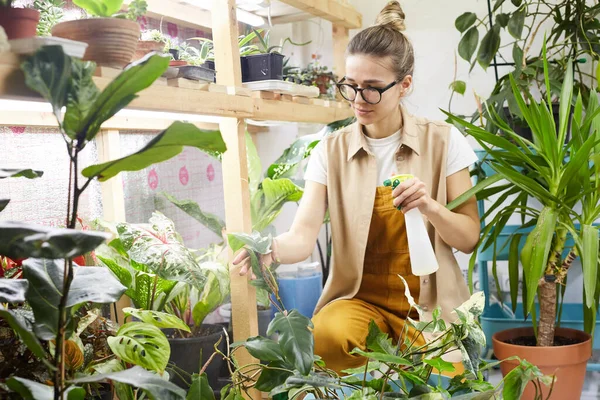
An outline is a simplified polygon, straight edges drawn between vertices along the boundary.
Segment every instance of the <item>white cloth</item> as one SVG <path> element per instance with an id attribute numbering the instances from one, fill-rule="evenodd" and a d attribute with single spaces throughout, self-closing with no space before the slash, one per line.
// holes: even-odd
<path id="1" fill-rule="evenodd" d="M 383 139 L 373 139 L 365 136 L 371 151 L 376 156 L 378 171 L 378 185 L 382 185 L 385 179 L 387 179 L 393 174 L 402 173 L 396 170 L 395 159 L 395 155 L 401 140 L 401 130 L 397 132 Z M 450 176 L 457 172 L 469 167 L 479 159 L 466 139 L 456 127 L 451 127 L 448 147 L 446 171 L 446 177 Z M 327 185 L 327 161 L 323 140 L 312 151 L 304 177 L 304 179 Z"/>

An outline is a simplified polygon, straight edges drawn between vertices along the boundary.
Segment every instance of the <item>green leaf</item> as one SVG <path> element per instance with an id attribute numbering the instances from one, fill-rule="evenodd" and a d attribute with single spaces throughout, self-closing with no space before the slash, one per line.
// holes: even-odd
<path id="1" fill-rule="evenodd" d="M 392 340 L 389 335 L 381 331 L 378 325 L 372 320 L 371 320 L 369 324 L 369 330 L 368 335 L 366 341 L 366 346 L 368 350 L 381 353 L 395 355 L 397 354 L 397 348 L 393 345 Z"/>
<path id="2" fill-rule="evenodd" d="M 453 364 L 444 360 L 441 358 L 435 358 L 433 359 L 423 359 L 423 362 L 431 366 L 440 373 L 447 372 L 454 372 L 455 368 Z"/>
<path id="3" fill-rule="evenodd" d="M 263 237 L 257 232 L 253 232 L 252 234 L 236 233 L 228 234 L 228 242 L 230 246 L 234 253 L 240 250 L 245 247 L 251 250 L 260 254 L 268 254 L 271 250 L 272 237 Z"/>
<path id="4" fill-rule="evenodd" d="M 161 194 L 166 197 L 168 201 L 169 201 L 190 216 L 199 222 L 220 237 L 221 237 L 222 233 L 225 228 L 225 222 L 219 217 L 213 214 L 201 210 L 199 204 L 191 200 L 178 200 L 173 196 L 164 192 Z"/>
<path id="5" fill-rule="evenodd" d="M 365 372 L 365 370 L 369 373 L 378 370 L 382 367 L 381 363 L 377 361 L 370 361 L 369 360 L 368 365 L 359 367 L 342 370 L 343 373 L 349 375 L 353 375 L 360 374 Z"/>
<path id="6" fill-rule="evenodd" d="M 496 1 L 493 8 L 492 12 L 495 12 L 501 7 L 505 0 L 496 0 Z"/>
<path id="7" fill-rule="evenodd" d="M 248 171 L 248 179 L 250 195 L 252 197 L 257 190 L 259 186 L 261 180 L 262 170 L 262 164 L 255 145 L 250 134 L 247 131 L 245 135 L 246 147 L 246 152 Z"/>
<path id="8" fill-rule="evenodd" d="M 466 90 L 466 82 L 459 80 L 455 80 L 457 81 L 453 81 L 450 85 L 450 88 L 455 92 L 460 93 L 458 94 L 464 95 Z"/>
<path id="9" fill-rule="evenodd" d="M 13 259 L 21 259 L 30 257 L 56 259 L 65 258 L 71 258 L 85 254 L 93 250 L 110 237 L 106 233 L 68 229 L 52 228 L 34 224 L 18 222 L 0 222 L 0 254 Z"/>
<path id="10" fill-rule="evenodd" d="M 303 189 L 295 184 L 289 178 L 284 178 L 272 180 L 266 177 L 262 182 L 262 193 L 264 197 L 261 206 L 257 208 L 257 218 L 253 223 L 253 230 L 261 232 L 274 221 L 281 211 L 284 204 L 288 202 L 299 202 L 303 194 Z"/>
<path id="11" fill-rule="evenodd" d="M 86 168 L 81 172 L 87 178 L 96 177 L 101 181 L 105 181 L 124 171 L 137 171 L 145 168 L 153 164 L 167 160 L 177 155 L 182 151 L 184 146 L 195 147 L 203 151 L 211 153 L 222 153 L 227 149 L 219 131 L 208 131 L 197 128 L 194 124 L 181 122 L 174 122 L 165 130 L 160 133 L 143 148 L 137 152 L 117 160 L 95 165 Z"/>
<path id="12" fill-rule="evenodd" d="M 46 385 L 23 378 L 17 377 L 13 377 L 8 379 L 6 383 L 9 388 L 21 395 L 24 400 L 54 400 L 54 387 Z M 65 400 L 85 400 L 86 392 L 84 388 L 71 386 L 65 390 L 66 395 Z"/>
<path id="13" fill-rule="evenodd" d="M 522 3 L 522 0 L 511 0 L 512 4 L 516 7 L 520 7 Z"/>
<path id="14" fill-rule="evenodd" d="M 351 351 L 351 354 L 357 354 L 367 358 L 371 360 L 377 361 L 388 364 L 401 365 L 409 366 L 410 365 L 414 365 L 410 361 L 406 359 L 399 356 L 377 352 L 370 352 L 364 351 L 358 348 L 356 348 Z"/>
<path id="15" fill-rule="evenodd" d="M 278 343 L 270 339 L 257 336 L 248 339 L 243 345 L 253 357 L 265 362 L 278 361 L 283 361 L 285 360 L 282 348 Z"/>
<path id="16" fill-rule="evenodd" d="M 40 177 L 43 175 L 43 171 L 39 171 L 30 169 L 8 168 L 0 168 L 0 179 L 8 178 L 11 177 L 15 178 L 20 177 L 25 177 L 31 179 Z"/>
<path id="17" fill-rule="evenodd" d="M 15 310 L 11 310 L 4 308 L 4 306 L 0 305 L 0 318 L 4 319 L 9 325 L 19 336 L 21 340 L 33 354 L 42 360 L 46 359 L 48 355 L 36 336 L 33 331 L 32 323 L 21 314 Z"/>
<path id="18" fill-rule="evenodd" d="M 512 237 L 510 244 L 509 251 L 508 267 L 510 288 L 511 304 L 512 309 L 513 313 L 516 312 L 517 303 L 518 299 L 519 279 L 519 247 L 522 235 L 521 234 L 517 234 Z"/>
<path id="19" fill-rule="evenodd" d="M 126 362 L 137 365 L 150 370 L 163 373 L 168 363 L 171 351 L 169 343 L 164 333 L 157 327 L 147 323 L 135 322 L 130 322 L 121 326 L 117 332 L 116 336 L 107 338 L 107 342 L 113 353 Z"/>
<path id="20" fill-rule="evenodd" d="M 276 313 L 274 318 L 269 325 L 266 335 L 270 336 L 277 332 L 279 335 L 278 340 L 287 361 L 294 365 L 303 375 L 306 375 L 312 370 L 313 360 L 314 339 L 311 330 L 313 327 L 311 320 L 301 314 L 297 310 L 293 310 L 288 314 Z"/>
<path id="21" fill-rule="evenodd" d="M 362 388 L 360 389 L 352 392 L 352 394 L 348 397 L 346 397 L 346 400 L 376 400 L 379 398 L 373 388 Z"/>
<path id="22" fill-rule="evenodd" d="M 191 332 L 190 328 L 179 318 L 168 313 L 150 310 L 143 310 L 127 307 L 122 310 L 125 316 L 132 316 L 140 320 L 145 323 L 152 325 L 158 328 L 164 329 L 169 328 L 182 330 L 187 332 Z"/>
<path id="23" fill-rule="evenodd" d="M 110 17 L 119 12 L 123 4 L 123 0 L 73 0 L 73 3 L 79 7 L 83 8 L 85 10 L 90 14 L 97 17 Z"/>
<path id="24" fill-rule="evenodd" d="M 469 28 L 476 22 L 477 18 L 476 14 L 471 12 L 466 12 L 462 14 L 455 20 L 455 26 L 458 31 L 462 33 L 466 31 Z"/>
<path id="25" fill-rule="evenodd" d="M 462 58 L 467 61 L 470 62 L 477 48 L 479 41 L 479 32 L 476 27 L 472 27 L 465 33 L 459 43 L 458 48 L 458 52 L 461 57 Z"/>
<path id="26" fill-rule="evenodd" d="M 0 279 L 0 303 L 21 303 L 25 301 L 25 294 L 27 290 L 28 286 L 28 281 L 23 279 Z"/>
<path id="27" fill-rule="evenodd" d="M 92 112 L 92 107 L 96 99 L 100 93 L 93 80 L 93 75 L 96 68 L 96 64 L 89 62 L 82 62 L 73 58 L 72 63 L 71 82 L 68 93 L 66 110 L 63 122 L 63 128 L 66 134 L 72 139 L 77 139 L 85 142 L 86 138 L 86 134 L 84 126 L 85 121 L 90 112 Z"/>
<path id="28" fill-rule="evenodd" d="M 523 56 L 524 58 L 523 50 L 519 47 L 517 43 L 515 43 L 512 50 L 513 62 L 515 63 L 515 67 L 517 71 L 521 71 L 522 66 L 523 62 Z"/>
<path id="29" fill-rule="evenodd" d="M 186 394 L 184 390 L 152 373 L 143 369 L 139 365 L 123 371 L 97 375 L 76 379 L 72 382 L 77 384 L 84 383 L 100 382 L 106 379 L 117 382 L 123 383 L 137 387 L 145 391 L 152 400 L 181 400 L 185 399 Z"/>
<path id="30" fill-rule="evenodd" d="M 293 372 L 282 370 L 287 368 L 286 364 L 280 361 L 273 361 L 263 367 L 263 368 L 259 378 L 256 384 L 256 389 L 263 392 L 270 392 L 277 387 L 283 385 L 289 377 L 293 376 Z"/>
<path id="31" fill-rule="evenodd" d="M 496 15 L 496 23 L 500 25 L 503 28 L 505 28 L 508 24 L 510 16 L 510 15 L 505 13 L 501 13 Z"/>
<path id="32" fill-rule="evenodd" d="M 570 118 L 570 113 L 572 105 L 573 89 L 574 78 L 573 77 L 573 62 L 569 59 L 567 62 L 567 66 L 561 91 L 559 103 L 559 119 L 558 142 L 561 147 L 566 137 Z M 546 70 L 545 75 L 549 74 Z"/>
<path id="33" fill-rule="evenodd" d="M 189 391 L 187 394 L 186 400 L 215 400 L 215 397 L 213 391 L 210 386 L 208 380 L 206 373 L 201 374 L 203 375 L 193 374 L 192 377 L 192 383 Z"/>
<path id="34" fill-rule="evenodd" d="M 207 283 L 202 291 L 198 302 L 193 306 L 192 315 L 194 322 L 197 326 L 201 325 L 206 316 L 212 312 L 225 301 L 230 291 L 230 283 L 228 268 L 217 262 L 204 262 L 200 265 L 207 275 Z"/>
<path id="35" fill-rule="evenodd" d="M 0 212 L 4 210 L 9 203 L 10 201 L 10 199 L 0 199 Z"/>
<path id="36" fill-rule="evenodd" d="M 499 49 L 500 43 L 501 42 L 500 35 L 500 29 L 499 25 L 494 25 L 492 29 L 487 32 L 483 38 L 478 52 L 477 59 L 482 68 L 487 69 L 494 58 Z"/>
<path id="37" fill-rule="evenodd" d="M 29 57 L 21 64 L 21 68 L 24 72 L 26 85 L 30 88 L 41 94 L 44 99 L 50 102 L 55 115 L 59 120 L 62 107 L 66 104 L 70 81 L 71 69 L 71 58 L 65 54 L 61 46 L 55 46 L 44 46 L 37 51 L 34 55 Z"/>
<path id="38" fill-rule="evenodd" d="M 354 117 L 350 117 L 345 119 L 336 121 L 333 122 L 328 124 L 325 128 L 324 136 L 326 136 L 330 135 L 335 132 L 356 122 L 356 118 Z"/>
<path id="39" fill-rule="evenodd" d="M 176 231 L 173 222 L 161 213 L 156 210 L 149 220 L 151 227 L 147 227 L 124 223 L 118 224 L 117 228 L 122 244 L 129 254 L 131 260 L 143 265 L 151 272 L 166 280 L 185 282 L 200 290 L 206 282 L 206 277 L 190 250 L 184 246 L 180 237 Z"/>
<path id="40" fill-rule="evenodd" d="M 522 35 L 526 14 L 526 9 L 522 8 L 511 15 L 507 23 L 507 27 L 508 31 L 515 39 L 520 40 Z"/>
<path id="41" fill-rule="evenodd" d="M 35 315 L 35 331 L 38 337 L 44 340 L 53 340 L 58 332 L 58 321 L 59 317 L 58 306 L 63 295 L 64 281 L 64 261 L 30 258 L 23 262 L 23 269 L 24 277 L 30 282 L 26 297 Z M 73 267 L 73 277 L 66 302 L 67 312 L 66 324 L 68 327 L 66 336 L 68 337 L 73 329 L 71 322 L 71 308 L 84 303 L 108 304 L 118 301 L 126 288 L 120 284 L 108 269 L 101 267 Z"/>
<path id="42" fill-rule="evenodd" d="M 282 178 L 291 178 L 296 171 L 299 164 L 310 155 L 315 146 L 319 143 L 320 139 L 315 139 L 313 135 L 301 137 L 294 141 L 282 154 L 274 163 L 269 166 L 266 173 L 266 177 L 275 180 Z"/>
<path id="43" fill-rule="evenodd" d="M 557 221 L 558 215 L 555 209 L 548 207 L 544 207 L 539 216 L 538 221 L 534 229 L 528 236 L 524 247 L 521 253 L 521 260 L 526 277 L 527 285 L 527 304 L 523 306 L 530 312 L 534 305 L 535 295 L 537 293 L 538 281 L 542 277 L 546 267 Z"/>
<path id="44" fill-rule="evenodd" d="M 488 177 L 484 180 L 480 181 L 474 186 L 464 193 L 446 205 L 446 209 L 452 210 L 461 205 L 468 200 L 484 189 L 493 184 L 503 179 L 502 175 L 496 174 Z"/>
<path id="45" fill-rule="evenodd" d="M 582 225 L 582 234 L 583 250 L 581 256 L 586 304 L 589 309 L 596 305 L 595 300 L 596 287 L 598 278 L 597 274 L 598 268 L 598 258 L 599 250 L 598 227 L 590 225 Z"/>

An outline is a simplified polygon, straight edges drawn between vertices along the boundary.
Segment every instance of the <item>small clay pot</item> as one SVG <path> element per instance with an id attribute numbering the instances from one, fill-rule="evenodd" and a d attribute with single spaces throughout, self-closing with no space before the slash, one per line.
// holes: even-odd
<path id="1" fill-rule="evenodd" d="M 162 53 L 164 48 L 164 43 L 153 41 L 143 41 L 139 40 L 138 43 L 137 48 L 134 54 L 132 61 L 138 60 L 142 58 L 147 54 L 153 52 Z"/>
<path id="2" fill-rule="evenodd" d="M 6 33 L 9 40 L 16 39 L 27 38 L 36 36 L 37 27 L 40 17 L 39 11 L 27 8 L 14 8 L 0 8 L 0 26 L 2 26 Z"/>

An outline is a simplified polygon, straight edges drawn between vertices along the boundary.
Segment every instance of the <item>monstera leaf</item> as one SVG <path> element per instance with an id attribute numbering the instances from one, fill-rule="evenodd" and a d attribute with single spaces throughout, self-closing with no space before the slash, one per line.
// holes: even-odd
<path id="1" fill-rule="evenodd" d="M 32 257 L 37 258 L 57 259 L 62 258 L 71 258 L 82 255 L 93 250 L 110 237 L 106 233 L 68 229 L 50 228 L 38 225 L 18 222 L 0 222 L 0 254 L 13 259 L 19 259 Z"/>
<path id="2" fill-rule="evenodd" d="M 186 282 L 199 290 L 203 288 L 206 282 L 206 277 L 190 251 L 183 243 L 180 237 L 175 230 L 173 222 L 159 212 L 154 212 L 150 219 L 151 229 L 135 225 L 123 223 L 117 226 L 121 241 L 131 260 L 148 268 L 148 271 L 166 280 Z"/>
<path id="3" fill-rule="evenodd" d="M 64 263 L 60 261 L 43 259 L 28 259 L 23 264 L 24 277 L 30 282 L 26 297 L 35 315 L 35 323 L 34 328 L 37 336 L 44 340 L 50 340 L 55 338 L 58 331 L 58 305 L 63 295 L 64 279 Z M 100 267 L 73 267 L 73 278 L 66 303 L 67 311 L 67 338 L 74 329 L 71 323 L 71 308 L 84 303 L 97 303 L 104 304 L 118 301 L 126 288 L 120 284 L 108 269 Z"/>
<path id="4" fill-rule="evenodd" d="M 139 366 L 134 367 L 123 371 L 104 373 L 106 374 L 99 374 L 73 380 L 73 383 L 80 384 L 96 382 L 100 382 L 106 380 L 123 383 L 137 387 L 141 389 L 153 400 L 184 400 L 186 396 L 185 391 L 172 383 L 146 370 Z"/>

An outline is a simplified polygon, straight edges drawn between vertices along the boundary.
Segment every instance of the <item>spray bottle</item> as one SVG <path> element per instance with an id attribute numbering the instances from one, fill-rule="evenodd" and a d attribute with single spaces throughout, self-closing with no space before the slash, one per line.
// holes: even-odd
<path id="1" fill-rule="evenodd" d="M 422 276 L 429 275 L 437 271 L 439 268 L 435 254 L 421 214 L 417 207 L 404 213 L 411 264 L 412 273 L 417 276 Z M 384 186 L 395 188 L 401 183 L 414 177 L 412 174 L 396 175 L 384 181 Z"/>

